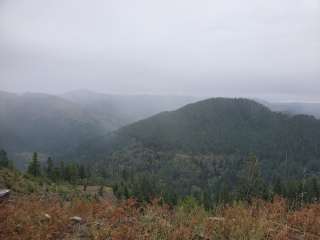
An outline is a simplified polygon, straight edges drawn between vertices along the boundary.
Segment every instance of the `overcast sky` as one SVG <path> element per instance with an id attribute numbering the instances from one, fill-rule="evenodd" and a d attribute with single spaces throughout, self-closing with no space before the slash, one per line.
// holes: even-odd
<path id="1" fill-rule="evenodd" d="M 0 0 L 0 90 L 21 92 L 30 91 L 57 93 L 78 89 L 89 89 L 101 92 L 116 93 L 156 93 L 216 96 L 241 96 L 273 98 L 279 100 L 293 100 L 320 101 L 320 0 L 156 0 Z"/>

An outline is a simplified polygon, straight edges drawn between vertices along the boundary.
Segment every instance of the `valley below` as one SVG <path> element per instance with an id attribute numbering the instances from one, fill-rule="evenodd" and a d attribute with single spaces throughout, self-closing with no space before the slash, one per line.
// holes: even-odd
<path id="1" fill-rule="evenodd" d="M 53 96 L 38 94 L 16 95 L 2 92 L 0 128 L 0 188 L 11 193 L 0 198 L 0 239 L 120 239 L 195 239 L 253 239 L 320 239 L 320 218 L 320 121 L 314 116 L 272 110 L 270 106 L 249 99 L 239 98 L 212 98 L 199 101 L 188 97 L 172 97 L 170 101 L 164 97 L 140 96 L 122 98 L 88 92 L 78 92 L 61 96 Z M 150 113 L 143 105 L 147 99 L 153 101 Z M 25 120 L 22 125 L 17 121 L 23 115 Z"/>

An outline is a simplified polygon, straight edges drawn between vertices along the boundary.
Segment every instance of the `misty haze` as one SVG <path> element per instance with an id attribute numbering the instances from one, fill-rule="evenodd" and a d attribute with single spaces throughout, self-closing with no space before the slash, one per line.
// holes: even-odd
<path id="1" fill-rule="evenodd" d="M 0 239 L 104 239 L 120 240 L 131 239 L 196 239 L 205 240 L 226 239 L 271 240 L 320 239 L 320 4 L 320 0 L 220 1 L 165 0 L 161 1 L 133 0 L 90 0 L 0 0 Z"/>

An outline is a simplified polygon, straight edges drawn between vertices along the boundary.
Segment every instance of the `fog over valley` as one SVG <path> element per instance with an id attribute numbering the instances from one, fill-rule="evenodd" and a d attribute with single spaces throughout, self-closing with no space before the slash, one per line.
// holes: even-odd
<path id="1" fill-rule="evenodd" d="M 135 240 L 218 240 L 242 239 L 251 240 L 285 240 L 320 239 L 320 0 L 160 0 L 0 0 L 0 239 L 11 240 L 23 239 L 60 240 Z"/>
<path id="2" fill-rule="evenodd" d="M 320 100 L 319 96 L 320 82 L 320 4 L 318 0 L 253 1 L 249 0 L 203 1 L 182 0 L 151 2 L 146 0 L 126 1 L 73 0 L 67 1 L 41 0 L 2 0 L 0 7 L 0 147 L 6 149 L 15 159 L 19 167 L 26 168 L 32 153 L 36 150 L 44 160 L 49 156 L 64 159 L 80 158 L 81 147 L 89 151 L 81 155 L 94 154 L 89 149 L 101 141 L 107 149 L 108 144 L 98 138 L 114 134 L 135 123 L 159 115 L 179 111 L 186 106 L 205 100 L 225 98 L 227 103 L 219 102 L 219 106 L 229 112 L 228 98 L 250 99 L 276 113 L 282 113 L 291 117 L 298 115 L 310 115 L 316 119 L 320 119 Z M 206 123 L 200 114 L 194 126 Z M 191 136 L 179 133 L 176 137 L 186 138 Z M 209 106 L 205 105 L 208 111 L 219 111 Z M 158 128 L 166 120 L 160 119 Z M 200 108 L 192 111 L 196 116 Z M 205 135 L 208 142 L 211 137 Z"/>

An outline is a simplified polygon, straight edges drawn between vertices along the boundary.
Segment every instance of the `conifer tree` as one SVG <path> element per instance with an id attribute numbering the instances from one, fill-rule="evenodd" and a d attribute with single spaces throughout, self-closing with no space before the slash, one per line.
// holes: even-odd
<path id="1" fill-rule="evenodd" d="M 54 169 L 53 162 L 51 158 L 52 157 L 48 157 L 47 162 L 46 173 L 49 178 L 52 179 L 54 178 L 53 173 L 54 173 Z"/>
<path id="2" fill-rule="evenodd" d="M 80 165 L 79 168 L 79 176 L 81 180 L 82 178 L 82 180 L 86 178 L 86 174 L 85 167 L 82 165 Z"/>
<path id="3" fill-rule="evenodd" d="M 316 178 L 312 178 L 311 182 L 312 181 L 311 185 L 312 183 L 312 195 L 313 199 L 311 200 L 315 201 L 319 201 L 320 195 L 320 190 L 318 182 Z"/>
<path id="4" fill-rule="evenodd" d="M 8 166 L 9 168 L 9 162 L 6 151 L 4 150 L 0 150 L 0 168 L 3 167 L 7 168 Z"/>
<path id="5" fill-rule="evenodd" d="M 101 198 L 104 194 L 104 186 L 102 185 L 99 187 L 98 194 Z"/>
<path id="6" fill-rule="evenodd" d="M 66 177 L 64 176 L 66 176 L 65 171 L 65 166 L 64 161 L 60 161 L 59 171 L 60 175 L 59 173 L 60 180 L 65 180 Z"/>
<path id="7" fill-rule="evenodd" d="M 251 154 L 248 158 L 245 164 L 245 166 L 240 176 L 240 198 L 245 200 L 250 201 L 251 198 L 257 197 L 261 197 L 265 191 L 264 187 L 265 187 L 262 179 L 260 173 L 260 169 L 258 160 L 255 155 Z"/>
<path id="8" fill-rule="evenodd" d="M 28 168 L 28 173 L 34 176 L 40 176 L 41 174 L 40 164 L 38 160 L 38 156 L 37 152 L 34 152 L 33 155 L 32 160 L 29 165 Z"/>

